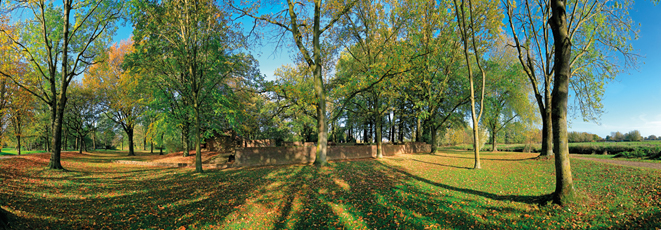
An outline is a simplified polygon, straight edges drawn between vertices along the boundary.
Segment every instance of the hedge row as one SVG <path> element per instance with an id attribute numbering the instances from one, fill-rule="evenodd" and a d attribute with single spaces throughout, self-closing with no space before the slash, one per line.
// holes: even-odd
<path id="1" fill-rule="evenodd" d="M 569 152 L 573 154 L 602 154 L 617 155 L 614 157 L 637 158 L 642 158 L 661 159 L 661 146 L 627 146 L 613 145 L 609 146 L 595 145 L 573 145 L 569 147 Z M 520 145 L 518 146 L 506 146 L 498 147 L 498 151 L 509 152 L 534 152 L 538 153 L 541 152 L 541 145 Z M 484 149 L 486 152 L 491 150 L 490 146 Z"/>

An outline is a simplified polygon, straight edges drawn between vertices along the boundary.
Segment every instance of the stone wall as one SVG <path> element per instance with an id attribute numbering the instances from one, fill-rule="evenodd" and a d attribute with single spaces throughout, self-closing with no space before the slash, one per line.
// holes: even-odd
<path id="1" fill-rule="evenodd" d="M 239 137 L 235 137 L 233 141 L 232 136 L 221 136 L 219 135 L 205 140 L 206 143 L 203 149 L 207 151 L 224 152 L 233 151 L 235 147 L 245 147 L 249 148 L 260 147 L 272 147 L 276 146 L 275 140 L 271 139 L 253 140 L 243 140 Z"/>
<path id="2" fill-rule="evenodd" d="M 309 164 L 313 163 L 316 157 L 316 146 L 298 146 L 294 147 L 261 147 L 236 149 L 236 161 L 233 166 L 241 167 L 294 164 Z M 356 145 L 352 146 L 328 146 L 327 153 L 328 160 L 332 161 L 354 159 L 376 158 L 376 145 Z M 423 143 L 407 143 L 403 145 L 382 145 L 383 156 L 395 156 L 403 154 L 410 154 L 415 153 L 430 152 L 430 145 Z"/>

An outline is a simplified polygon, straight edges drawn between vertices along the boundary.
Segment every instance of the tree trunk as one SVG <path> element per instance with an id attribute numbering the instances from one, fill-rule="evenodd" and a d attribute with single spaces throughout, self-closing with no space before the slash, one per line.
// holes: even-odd
<path id="1" fill-rule="evenodd" d="M 21 138 L 20 134 L 16 136 L 17 140 L 17 151 L 18 155 L 21 155 Z"/>
<path id="2" fill-rule="evenodd" d="M 542 114 L 543 125 L 542 130 L 542 146 L 540 156 L 554 156 L 553 149 L 553 142 L 552 115 L 551 104 L 547 103 L 547 105 Z"/>
<path id="3" fill-rule="evenodd" d="M 163 155 L 163 150 L 165 146 L 164 145 L 163 139 L 164 137 L 164 133 L 162 133 L 161 136 L 161 146 L 160 150 L 159 155 Z"/>
<path id="4" fill-rule="evenodd" d="M 64 109 L 64 103 L 61 102 L 66 100 L 66 98 L 60 98 L 60 106 L 55 105 L 55 111 L 52 116 L 54 122 L 52 123 L 53 127 L 52 132 L 53 130 L 52 143 L 52 150 L 49 164 L 48 168 L 53 169 L 64 169 L 61 164 L 60 158 L 61 154 L 62 144 L 62 128 Z"/>
<path id="5" fill-rule="evenodd" d="M 365 122 L 363 129 L 363 143 L 368 143 L 368 129 L 369 125 L 368 127 L 368 122 Z"/>
<path id="6" fill-rule="evenodd" d="M 126 131 L 129 143 L 129 151 L 128 156 L 135 156 L 134 147 L 134 132 L 133 127 L 131 127 L 124 131 Z"/>
<path id="7" fill-rule="evenodd" d="M 432 127 L 431 136 L 431 140 L 432 138 L 431 145 L 431 152 L 432 154 L 437 152 L 438 151 L 437 138 L 437 133 L 438 131 L 433 128 Z"/>
<path id="8" fill-rule="evenodd" d="M 195 113 L 194 136 L 195 134 L 194 140 L 196 159 L 196 172 L 199 173 L 203 173 L 201 147 L 200 149 L 201 139 L 200 141 L 201 132 L 200 109 L 197 104 L 197 101 L 194 107 Z"/>
<path id="9" fill-rule="evenodd" d="M 405 142 L 404 141 L 404 114 L 403 116 L 404 110 L 404 104 L 402 104 L 402 106 L 400 108 L 400 113 L 398 123 L 398 141 L 401 143 Z"/>
<path id="10" fill-rule="evenodd" d="M 77 141 L 79 144 L 79 154 L 82 154 L 84 145 L 82 135 L 81 136 L 79 139 L 81 140 Z"/>
<path id="11" fill-rule="evenodd" d="M 97 150 L 96 149 L 96 134 L 94 130 L 92 133 L 92 143 L 93 151 Z"/>
<path id="12" fill-rule="evenodd" d="M 569 156 L 567 134 L 567 111 L 568 89 L 570 74 L 571 42 L 567 30 L 566 11 L 566 1 L 558 0 L 551 0 L 552 12 L 552 16 L 549 23 L 553 33 L 555 48 L 554 68 L 555 76 L 552 97 L 552 116 L 553 138 L 555 158 L 556 178 L 556 189 L 554 195 L 554 202 L 561 205 L 566 204 L 572 201 L 574 196 L 574 191 Z"/>
<path id="13" fill-rule="evenodd" d="M 320 28 L 321 6 L 321 1 L 317 2 L 315 1 L 313 33 L 313 51 L 314 61 L 313 66 L 314 88 L 317 99 L 318 133 L 319 133 L 315 160 L 314 164 L 321 167 L 327 163 L 327 135 L 326 112 L 326 96 L 323 83 L 322 70 L 322 64 L 320 38 L 322 31 Z"/>
<path id="14" fill-rule="evenodd" d="M 497 148 L 496 139 L 496 135 L 495 128 L 492 128 L 491 136 L 492 140 L 492 152 L 496 152 L 498 151 Z"/>
<path id="15" fill-rule="evenodd" d="M 375 140 L 377 147 L 377 158 L 383 158 L 382 145 L 382 118 L 383 117 L 380 116 L 376 117 L 375 128 L 375 136 L 376 136 Z"/>
<path id="16" fill-rule="evenodd" d="M 154 145 L 153 141 L 153 139 L 150 143 L 150 153 L 153 154 L 153 150 L 154 148 L 153 143 Z"/>
<path id="17" fill-rule="evenodd" d="M 392 116 L 391 118 L 390 114 L 388 114 L 389 124 L 390 124 L 389 135 L 389 140 L 392 144 L 393 143 L 395 142 L 395 138 L 394 134 L 395 132 L 394 117 L 394 112 Z"/>
<path id="18" fill-rule="evenodd" d="M 146 151 L 146 147 L 147 143 L 146 138 L 146 136 L 143 132 L 143 151 Z"/>
<path id="19" fill-rule="evenodd" d="M 182 130 L 182 139 L 183 151 L 183 155 L 184 157 L 188 157 L 189 155 L 189 151 L 190 147 L 188 144 L 188 128 L 189 127 L 185 126 L 184 127 Z"/>
<path id="20" fill-rule="evenodd" d="M 421 118 L 417 118 L 415 141 L 416 142 L 421 142 L 422 140 L 423 131 L 422 127 L 422 123 Z"/>

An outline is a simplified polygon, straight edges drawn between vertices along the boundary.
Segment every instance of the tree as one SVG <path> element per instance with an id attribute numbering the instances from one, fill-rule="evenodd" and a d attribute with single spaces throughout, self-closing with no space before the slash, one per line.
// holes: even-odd
<path id="1" fill-rule="evenodd" d="M 94 61 L 96 57 L 100 54 L 116 28 L 113 23 L 119 18 L 122 8 L 121 3 L 109 0 L 82 1 L 65 0 L 62 5 L 56 5 L 42 1 L 19 1 L 22 6 L 32 12 L 33 18 L 23 22 L 21 37 L 1 28 L 0 33 L 12 41 L 14 50 L 20 51 L 34 73 L 26 76 L 18 75 L 0 70 L 0 75 L 7 77 L 20 86 L 48 105 L 51 113 L 52 139 L 52 152 L 49 165 L 49 169 L 63 169 L 60 160 L 60 155 L 62 144 L 62 132 L 65 106 L 67 101 L 67 90 L 73 78 L 83 73 Z"/>
<path id="2" fill-rule="evenodd" d="M 458 1 L 454 0 L 454 5 L 457 23 L 458 25 L 467 68 L 470 90 L 470 96 L 471 114 L 473 130 L 474 150 L 475 162 L 474 169 L 481 169 L 479 153 L 480 149 L 479 125 L 483 112 L 486 78 L 486 72 L 480 59 L 486 42 L 495 31 L 499 23 L 499 16 L 498 7 L 488 5 L 494 3 L 489 1 L 475 3 L 474 5 L 472 0 L 465 1 L 465 0 Z M 481 74 L 481 82 L 482 84 L 480 98 L 480 102 L 476 104 L 475 89 L 472 62 L 470 57 L 472 53 L 475 63 Z M 479 113 L 475 111 L 479 108 Z"/>
<path id="3" fill-rule="evenodd" d="M 612 132 L 610 136 L 611 138 L 611 140 L 616 141 L 623 141 L 625 138 L 624 134 L 620 133 L 622 132 L 616 131 L 618 132 Z"/>
<path id="4" fill-rule="evenodd" d="M 122 66 L 125 56 L 132 52 L 133 44 L 132 40 L 128 39 L 112 46 L 104 57 L 105 61 L 91 67 L 83 80 L 84 84 L 88 87 L 94 88 L 100 97 L 100 103 L 105 109 L 104 115 L 121 127 L 126 134 L 129 144 L 129 156 L 134 156 L 134 130 L 140 117 L 146 109 L 145 103 L 149 100 L 149 94 L 144 91 L 142 86 L 141 75 L 138 73 L 126 71 Z"/>
<path id="5" fill-rule="evenodd" d="M 572 51 L 569 63 L 571 70 L 570 85 L 574 95 L 573 99 L 584 120 L 597 121 L 602 111 L 601 99 L 604 91 L 604 85 L 625 69 L 635 64 L 637 55 L 632 53 L 632 48 L 627 42 L 637 36 L 627 11 L 630 7 L 631 2 L 627 1 L 603 1 L 579 0 L 570 2 L 567 6 L 568 17 L 572 19 L 567 28 L 568 36 L 577 49 Z M 542 117 L 543 135 L 541 156 L 553 156 L 552 145 L 552 96 L 551 92 L 554 76 L 554 61 L 555 48 L 549 21 L 552 15 L 551 2 L 546 0 L 532 1 L 510 1 L 503 1 L 512 37 L 514 41 L 513 46 L 517 49 L 519 61 L 529 79 Z M 624 57 L 624 63 L 618 63 L 618 59 L 613 56 L 618 53 Z"/>
<path id="6" fill-rule="evenodd" d="M 370 1 L 358 1 L 351 11 L 344 16 L 340 37 L 344 37 L 346 45 L 337 66 L 336 78 L 331 80 L 330 89 L 333 96 L 337 98 L 335 112 L 330 123 L 334 123 L 345 107 L 359 95 L 368 101 L 367 105 L 358 107 L 360 113 L 367 114 L 374 123 L 375 133 L 375 141 L 377 145 L 377 158 L 383 157 L 382 148 L 384 117 L 394 110 L 392 106 L 395 100 L 402 99 L 401 94 L 396 90 L 398 85 L 403 79 L 405 73 L 412 71 L 415 67 L 409 64 L 413 61 L 427 55 L 427 53 L 418 53 L 409 47 L 408 42 L 401 41 L 407 24 L 412 20 L 414 13 L 408 10 L 414 6 L 413 2 L 385 1 L 376 2 Z"/>
<path id="7" fill-rule="evenodd" d="M 95 124 L 99 121 L 99 117 L 102 111 L 99 97 L 100 93 L 94 89 L 91 85 L 83 85 L 79 82 L 72 82 L 69 101 L 67 104 L 65 114 L 65 125 L 70 132 L 77 140 L 79 153 L 82 153 L 87 147 L 85 143 L 85 137 L 95 129 Z"/>
<path id="8" fill-rule="evenodd" d="M 642 141 L 642 136 L 638 130 L 633 130 L 626 134 L 625 135 L 625 140 L 630 141 Z"/>
<path id="9" fill-rule="evenodd" d="M 549 22 L 554 38 L 554 84 L 552 94 L 552 122 L 555 159 L 556 179 L 556 189 L 554 195 L 554 202 L 560 204 L 565 204 L 573 199 L 574 193 L 573 180 L 571 174 L 567 136 L 567 105 L 569 80 L 571 72 L 570 60 L 571 58 L 572 45 L 567 23 L 566 5 L 566 1 L 560 0 L 551 0 L 552 15 Z"/>
<path id="10" fill-rule="evenodd" d="M 27 67 L 25 63 L 21 62 L 20 53 L 13 49 L 11 40 L 5 36 L 0 36 L 0 72 L 3 72 L 14 75 L 24 75 L 27 71 Z M 0 146 L 4 144 L 6 137 L 4 136 L 8 129 L 11 115 L 9 112 L 10 108 L 12 93 L 17 90 L 16 85 L 8 78 L 0 74 Z M 18 29 L 16 25 L 11 25 L 9 21 L 9 15 L 1 14 L 0 17 L 0 31 L 10 34 L 18 34 Z"/>
<path id="11" fill-rule="evenodd" d="M 317 103 L 317 129 L 319 133 L 318 137 L 316 157 L 314 164 L 321 166 L 327 163 L 326 153 L 327 149 L 326 94 L 323 81 L 322 70 L 323 63 L 321 58 L 324 56 L 322 48 L 322 35 L 334 26 L 335 23 L 354 6 L 357 0 L 346 0 L 326 1 L 324 5 L 321 0 L 298 2 L 291 0 L 287 0 L 285 10 L 279 12 L 275 14 L 268 14 L 258 15 L 256 10 L 260 5 L 258 2 L 250 8 L 242 9 L 235 7 L 242 15 L 246 15 L 251 17 L 258 21 L 274 25 L 281 29 L 281 34 L 291 34 L 295 44 L 313 76 L 314 90 Z M 312 11 L 312 18 L 306 18 L 308 10 Z M 311 37 L 312 41 L 308 41 Z"/>
<path id="12" fill-rule="evenodd" d="M 493 152 L 497 151 L 497 138 L 500 131 L 509 125 L 518 121 L 524 123 L 531 124 L 535 122 L 534 118 L 535 114 L 534 108 L 529 98 L 530 94 L 529 88 L 525 86 L 526 77 L 521 68 L 516 62 L 515 51 L 510 47 L 502 45 L 497 45 L 490 50 L 490 59 L 485 64 L 488 73 L 491 78 L 490 83 L 487 87 L 488 92 L 485 96 L 484 109 L 485 110 L 483 123 L 490 133 L 492 148 Z M 506 34 L 500 34 L 497 44 L 505 44 L 507 39 Z"/>
<path id="13" fill-rule="evenodd" d="M 183 118 L 188 118 L 192 128 L 196 152 L 196 172 L 203 172 L 200 144 L 202 139 L 203 123 L 210 120 L 204 120 L 204 113 L 209 111 L 228 116 L 232 115 L 231 91 L 227 84 L 227 80 L 245 70 L 250 63 L 250 57 L 236 52 L 242 45 L 240 35 L 234 32 L 228 13 L 213 1 L 205 0 L 201 1 L 172 1 L 150 2 L 136 1 L 134 5 L 135 31 L 134 29 L 135 51 L 127 65 L 133 67 L 136 72 L 147 74 L 147 71 L 154 71 L 149 76 L 151 81 L 161 85 L 164 91 L 176 98 L 157 98 L 183 102 Z"/>
<path id="14" fill-rule="evenodd" d="M 15 86 L 10 90 L 12 91 L 11 100 L 11 104 L 9 107 L 10 121 L 13 129 L 13 133 L 16 138 L 17 142 L 16 149 L 19 156 L 21 153 L 21 141 L 25 134 L 24 129 L 27 124 L 31 122 L 34 118 L 34 99 L 32 95 L 25 90 Z"/>

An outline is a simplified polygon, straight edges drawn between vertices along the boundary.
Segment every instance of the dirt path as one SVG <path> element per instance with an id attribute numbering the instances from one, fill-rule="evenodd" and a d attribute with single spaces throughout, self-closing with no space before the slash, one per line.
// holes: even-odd
<path id="1" fill-rule="evenodd" d="M 570 157 L 578 159 L 593 161 L 612 164 L 636 167 L 648 168 L 661 170 L 661 163 L 642 162 L 630 161 L 622 160 L 600 159 L 596 158 L 584 157 L 578 154 L 570 154 Z"/>

